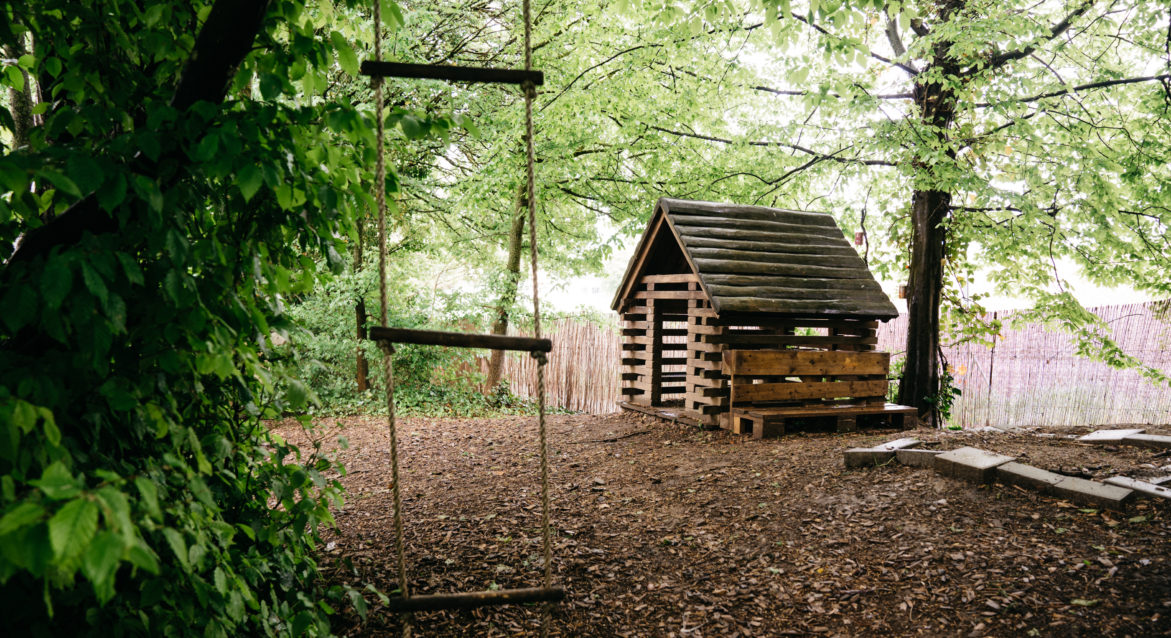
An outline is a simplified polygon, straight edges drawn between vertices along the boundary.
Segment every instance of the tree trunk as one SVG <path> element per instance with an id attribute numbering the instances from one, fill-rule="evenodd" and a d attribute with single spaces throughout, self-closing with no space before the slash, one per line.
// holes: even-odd
<path id="1" fill-rule="evenodd" d="M 363 345 L 367 338 L 367 314 L 364 302 L 364 296 L 360 293 L 357 299 L 355 307 L 356 329 L 356 342 L 355 346 L 356 358 L 356 382 L 358 391 L 363 392 L 369 389 L 368 379 L 369 375 L 369 363 L 364 354 Z M 353 250 L 353 269 L 356 275 L 361 269 L 363 260 L 363 246 L 361 234 L 361 220 L 359 220 L 358 237 Z"/>
<path id="2" fill-rule="evenodd" d="M 899 392 L 899 403 L 919 408 L 919 416 L 924 422 L 937 425 L 934 407 L 927 399 L 938 394 L 939 386 L 938 353 L 939 343 L 939 310 L 943 281 L 943 261 L 945 246 L 945 230 L 942 226 L 951 198 L 949 193 L 936 190 L 916 190 L 912 199 L 912 226 L 911 265 L 908 287 L 908 320 L 905 367 Z"/>
<path id="3" fill-rule="evenodd" d="M 22 67 L 21 72 L 24 79 L 24 89 L 18 92 L 15 88 L 9 87 L 9 102 L 14 126 L 13 135 L 12 149 L 17 149 L 29 145 L 29 134 L 33 126 L 33 102 L 32 98 L 33 90 L 29 75 Z M 4 57 L 12 59 L 19 59 L 25 52 L 22 46 L 18 44 L 4 46 Z"/>
<path id="4" fill-rule="evenodd" d="M 939 394 L 939 353 L 940 331 L 939 311 L 944 279 L 943 264 L 946 248 L 946 230 L 944 226 L 950 207 L 952 193 L 931 187 L 938 183 L 933 164 L 917 160 L 914 165 L 917 175 L 911 206 L 912 228 L 910 271 L 908 283 L 908 320 L 905 367 L 899 390 L 899 403 L 918 408 L 921 421 L 939 427 L 938 414 L 933 401 Z M 922 80 L 941 73 L 947 82 L 958 75 L 958 65 L 949 56 L 950 42 L 943 41 L 935 44 L 930 64 L 918 75 L 913 92 L 914 100 L 920 111 L 921 135 L 932 137 L 937 146 L 922 140 L 922 148 L 945 148 L 949 158 L 954 160 L 949 131 L 956 113 L 956 95 L 954 90 L 936 81 Z M 963 2 L 940 2 L 940 17 L 944 22 Z"/>
<path id="5" fill-rule="evenodd" d="M 528 207 L 523 186 L 518 192 L 514 214 L 508 236 L 508 254 L 505 271 L 506 281 L 497 304 L 496 313 L 496 320 L 492 327 L 491 334 L 502 335 L 507 333 L 509 322 L 509 314 L 516 298 L 520 277 L 520 264 L 526 213 Z M 504 351 L 493 350 L 490 355 L 489 364 L 484 386 L 485 392 L 490 392 L 500 383 L 503 367 Z"/>

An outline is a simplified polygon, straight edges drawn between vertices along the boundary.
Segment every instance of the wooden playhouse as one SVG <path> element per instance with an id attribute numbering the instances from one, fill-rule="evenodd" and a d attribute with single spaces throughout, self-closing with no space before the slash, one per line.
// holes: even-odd
<path id="1" fill-rule="evenodd" d="M 905 427 L 914 425 L 916 409 L 886 403 L 890 354 L 875 351 L 877 323 L 898 316 L 895 308 L 829 214 L 663 198 L 659 200 L 611 305 L 622 319 L 622 407 L 704 427 L 720 426 L 759 437 L 784 431 L 784 421 L 794 418 L 835 418 L 839 430 L 854 430 L 858 416 L 879 415 Z"/>

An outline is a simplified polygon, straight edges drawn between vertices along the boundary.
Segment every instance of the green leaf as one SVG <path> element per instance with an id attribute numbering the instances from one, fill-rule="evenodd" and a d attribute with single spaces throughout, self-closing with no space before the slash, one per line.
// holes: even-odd
<path id="1" fill-rule="evenodd" d="M 159 574 L 158 558 L 152 549 L 140 540 L 128 548 L 127 553 L 127 558 L 133 565 L 154 574 Z"/>
<path id="2" fill-rule="evenodd" d="M 334 31 L 330 33 L 330 38 L 335 50 L 339 62 L 344 72 L 352 76 L 358 76 L 360 71 L 357 57 L 352 47 L 338 31 Z"/>
<path id="3" fill-rule="evenodd" d="M 55 418 L 53 412 L 47 408 L 39 407 L 37 412 L 41 419 L 43 424 L 43 428 L 47 441 L 53 446 L 58 446 L 61 441 L 61 434 L 59 429 L 55 422 Z"/>
<path id="4" fill-rule="evenodd" d="M 172 551 L 179 560 L 184 569 L 189 569 L 188 552 L 186 542 L 183 536 L 179 531 L 172 528 L 164 528 L 162 531 L 167 542 Z"/>
<path id="5" fill-rule="evenodd" d="M 60 561 L 75 557 L 85 550 L 93 538 L 97 528 L 99 510 L 96 504 L 87 498 L 77 498 L 66 503 L 48 522 L 49 538 L 55 558 Z"/>
<path id="6" fill-rule="evenodd" d="M 102 605 L 113 596 L 112 581 L 124 550 L 124 544 L 119 536 L 103 529 L 93 540 L 86 551 L 82 561 L 82 572 L 91 583 Z"/>
<path id="7" fill-rule="evenodd" d="M 44 60 L 44 68 L 51 76 L 56 77 L 59 75 L 62 69 L 62 64 L 59 58 L 53 57 L 49 57 Z"/>
<path id="8" fill-rule="evenodd" d="M 52 255 L 46 264 L 42 276 L 40 289 L 44 300 L 47 307 L 52 310 L 59 308 L 69 292 L 72 282 L 72 278 L 67 259 L 60 255 Z"/>
<path id="9" fill-rule="evenodd" d="M 61 192 L 74 197 L 79 198 L 83 195 L 76 183 L 72 180 L 59 172 L 51 170 L 41 170 L 37 173 L 55 186 Z"/>
<path id="10" fill-rule="evenodd" d="M 30 480 L 30 484 L 38 488 L 49 498 L 53 500 L 62 500 L 74 497 L 81 492 L 78 482 L 61 461 L 57 461 L 45 469 L 40 479 Z"/>
<path id="11" fill-rule="evenodd" d="M 108 297 L 108 290 L 105 283 L 97 272 L 87 261 L 80 262 L 83 280 L 87 288 L 101 303 L 106 304 Z"/>
<path id="12" fill-rule="evenodd" d="M 12 424 L 26 434 L 32 431 L 36 424 L 37 420 L 36 407 L 25 401 L 18 399 L 14 401 L 12 416 Z"/>
<path id="13" fill-rule="evenodd" d="M 45 510 L 38 505 L 27 502 L 23 502 L 5 514 L 0 520 L 0 536 L 4 536 L 18 529 L 38 522 L 45 515 Z"/>
<path id="14" fill-rule="evenodd" d="M 148 513 L 157 518 L 161 518 L 161 511 L 159 506 L 157 486 L 153 481 L 145 477 L 139 476 L 134 479 L 134 483 L 142 497 L 143 504 L 146 506 Z"/>
<path id="15" fill-rule="evenodd" d="M 237 185 L 246 201 L 250 201 L 257 192 L 263 183 L 263 178 L 260 170 L 255 164 L 249 164 L 243 168 L 237 173 L 236 180 Z"/>
<path id="16" fill-rule="evenodd" d="M 1074 605 L 1088 607 L 1094 606 L 1100 603 L 1100 600 L 1094 599 L 1082 599 L 1078 598 L 1072 600 L 1070 604 Z"/>

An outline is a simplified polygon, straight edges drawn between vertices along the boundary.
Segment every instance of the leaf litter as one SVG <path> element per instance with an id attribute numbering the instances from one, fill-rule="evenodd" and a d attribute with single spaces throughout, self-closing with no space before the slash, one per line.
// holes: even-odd
<path id="1" fill-rule="evenodd" d="M 872 445 L 909 433 L 868 430 L 853 434 L 799 433 L 760 442 L 723 432 L 701 432 L 637 414 L 551 416 L 549 426 L 555 582 L 567 588 L 567 599 L 547 611 L 536 605 L 414 614 L 415 633 L 428 636 L 539 636 L 545 621 L 552 636 L 662 636 L 673 637 L 911 635 L 1158 635 L 1171 633 L 1171 510 L 1165 502 L 1137 501 L 1125 515 L 1080 507 L 1011 486 L 978 487 L 898 464 L 846 471 L 841 450 Z M 409 583 L 413 594 L 540 586 L 543 571 L 536 418 L 507 417 L 491 419 L 404 418 L 400 423 L 401 480 Z M 398 590 L 386 423 L 372 416 L 323 421 L 324 434 L 348 438 L 348 447 L 334 451 L 345 464 L 346 505 L 336 513 L 337 528 L 326 532 L 318 563 L 330 584 L 373 585 L 388 593 Z M 1039 437 L 1026 433 L 918 431 L 913 436 L 944 449 L 969 445 L 1014 456 L 1045 469 L 1101 477 L 1155 475 L 1171 460 L 1153 449 L 1075 445 L 1060 436 Z M 403 621 L 373 600 L 364 623 L 351 611 L 335 622 L 335 632 L 352 636 L 394 635 Z M 295 443 L 306 439 L 293 425 L 275 426 Z"/>

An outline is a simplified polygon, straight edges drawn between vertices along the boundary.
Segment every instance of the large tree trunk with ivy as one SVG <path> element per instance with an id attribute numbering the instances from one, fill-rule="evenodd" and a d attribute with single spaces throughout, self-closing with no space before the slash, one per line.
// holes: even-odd
<path id="1" fill-rule="evenodd" d="M 506 279 L 496 307 L 496 319 L 492 327 L 492 334 L 505 335 L 509 325 L 511 309 L 515 302 L 520 278 L 520 263 L 523 244 L 523 234 L 525 223 L 525 215 L 528 207 L 523 188 L 518 191 L 514 213 L 508 236 L 508 253 L 505 270 Z M 500 383 L 503 367 L 504 351 L 493 350 L 490 356 L 488 369 L 485 381 L 485 391 L 490 392 Z"/>

